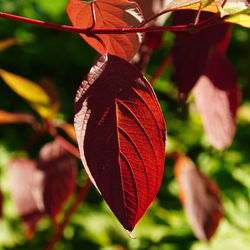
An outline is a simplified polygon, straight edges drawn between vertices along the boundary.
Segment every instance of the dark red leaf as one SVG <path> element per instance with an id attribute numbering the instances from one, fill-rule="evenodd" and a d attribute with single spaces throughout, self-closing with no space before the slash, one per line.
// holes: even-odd
<path id="1" fill-rule="evenodd" d="M 225 53 L 230 39 L 231 30 L 231 26 L 227 24 L 220 24 L 196 33 L 178 32 L 175 39 L 173 49 L 173 61 L 175 69 L 175 74 L 176 80 L 180 93 L 187 95 L 191 89 L 192 89 L 203 72 L 209 58 L 210 50 L 215 47 L 221 51 Z M 175 25 L 188 24 L 193 22 L 197 13 L 196 11 L 192 11 L 179 11 L 175 13 L 173 23 Z M 200 20 L 206 19 L 215 14 L 203 12 L 201 13 Z"/>
<path id="2" fill-rule="evenodd" d="M 131 65 L 122 59 L 111 55 L 106 56 L 102 56 L 92 68 L 90 72 L 82 83 L 77 93 L 75 104 L 75 119 L 74 123 L 79 147 L 82 161 L 85 168 L 92 181 L 100 192 L 114 213 L 125 229 L 131 231 L 144 213 L 156 195 L 160 186 L 164 167 L 165 143 L 165 124 L 160 107 L 152 88 L 146 79 Z"/>
<path id="3" fill-rule="evenodd" d="M 209 61 L 206 66 L 203 74 L 198 81 L 193 90 L 197 107 L 201 115 L 204 127 L 210 141 L 213 146 L 219 150 L 223 150 L 230 145 L 234 137 L 236 128 L 236 123 L 235 118 L 237 109 L 240 104 L 239 86 L 238 88 L 236 76 L 231 64 L 225 56 L 225 55 L 215 49 L 210 51 Z"/>
<path id="4" fill-rule="evenodd" d="M 223 211 L 222 206 L 219 195 L 219 191 L 217 186 L 209 177 L 205 176 L 202 172 L 197 169 L 191 159 L 186 156 L 182 155 L 176 161 L 174 169 L 176 178 L 179 184 L 181 195 L 181 200 L 185 210 L 185 212 L 190 222 L 195 235 L 198 239 L 203 240 L 210 240 L 214 234 L 218 226 L 220 221 L 223 216 Z"/>
<path id="5" fill-rule="evenodd" d="M 9 163 L 10 183 L 11 194 L 15 203 L 18 213 L 22 218 L 26 233 L 26 237 L 30 238 L 33 236 L 37 222 L 40 220 L 44 213 L 41 211 L 41 207 L 38 206 L 37 199 L 39 195 L 39 191 L 41 194 L 41 183 L 39 177 L 38 171 L 36 168 L 36 162 L 28 159 L 14 159 Z"/>
<path id="6" fill-rule="evenodd" d="M 95 9 L 96 21 L 95 28 L 106 28 L 104 29 L 118 28 L 133 27 L 139 25 L 143 21 L 143 17 L 141 12 L 137 4 L 128 0 L 95 0 L 94 3 Z M 137 52 L 139 48 L 142 41 L 142 34 L 138 33 L 132 33 L 128 34 L 111 35 L 111 34 L 98 35 L 104 42 L 107 47 L 109 53 L 116 55 L 127 60 L 131 60 Z M 73 25 L 78 27 L 87 28 L 91 27 L 93 22 L 90 2 L 86 2 L 77 0 L 70 0 L 67 6 L 67 12 Z M 82 34 L 81 36 L 95 49 L 101 54 L 105 52 L 103 47 L 95 38 Z"/>
<path id="7" fill-rule="evenodd" d="M 76 165 L 74 160 L 68 152 L 63 149 L 57 141 L 53 141 L 55 142 L 48 143 L 41 149 L 38 164 L 38 168 L 44 173 L 43 184 L 43 194 L 44 206 L 45 212 L 49 214 L 55 222 L 57 216 L 61 210 L 63 205 L 68 198 L 74 190 L 76 182 Z"/>

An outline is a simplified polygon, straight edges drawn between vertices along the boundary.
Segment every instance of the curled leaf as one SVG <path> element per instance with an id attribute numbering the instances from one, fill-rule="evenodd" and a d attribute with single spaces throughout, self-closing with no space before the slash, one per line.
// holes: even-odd
<path id="1" fill-rule="evenodd" d="M 92 68 L 90 72 L 82 83 L 77 93 L 75 103 L 75 117 L 74 124 L 82 162 L 89 176 L 108 204 L 111 209 L 126 230 L 131 231 L 142 216 L 156 195 L 160 186 L 164 167 L 165 145 L 165 124 L 160 107 L 152 88 L 146 79 L 131 65 L 122 59 L 111 55 L 106 56 L 102 56 Z"/>
<path id="2" fill-rule="evenodd" d="M 177 179 L 180 189 L 180 194 L 181 200 L 185 210 L 185 212 L 190 222 L 195 235 L 198 239 L 207 241 L 211 239 L 215 232 L 223 215 L 223 211 L 222 206 L 219 195 L 219 190 L 217 186 L 209 177 L 205 176 L 202 172 L 197 169 L 191 159 L 184 155 L 181 155 L 177 160 L 174 167 L 175 178 Z"/>
<path id="3" fill-rule="evenodd" d="M 95 11 L 96 18 L 96 22 L 94 28 L 103 28 L 107 29 L 118 28 L 135 27 L 143 21 L 143 17 L 138 5 L 134 2 L 127 0 L 97 0 L 93 2 Z M 116 55 L 122 58 L 127 60 L 131 60 L 137 52 L 139 48 L 142 41 L 142 34 L 138 33 L 131 33 L 129 34 L 108 34 L 98 35 L 104 42 L 106 46 L 109 53 Z M 85 28 L 92 28 L 93 20 L 91 8 L 91 3 L 83 1 L 75 0 L 70 0 L 67 6 L 67 12 L 71 21 L 74 26 Z M 105 54 L 105 50 L 101 44 L 94 38 L 84 34 L 80 34 L 85 40 L 88 43 L 96 50 L 101 54 Z"/>

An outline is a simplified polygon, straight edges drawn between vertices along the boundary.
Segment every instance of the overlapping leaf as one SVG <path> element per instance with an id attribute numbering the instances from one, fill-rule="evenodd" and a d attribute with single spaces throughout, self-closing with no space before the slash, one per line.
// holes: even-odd
<path id="1" fill-rule="evenodd" d="M 196 84 L 193 90 L 197 107 L 201 115 L 205 130 L 212 145 L 219 150 L 222 150 L 229 146 L 233 140 L 236 128 L 236 123 L 235 118 L 237 109 L 240 104 L 239 88 L 237 85 L 236 75 L 228 59 L 218 50 L 211 50 L 210 57 L 203 74 Z"/>
<path id="2" fill-rule="evenodd" d="M 206 66 L 210 54 L 210 50 L 215 47 L 224 52 L 226 51 L 228 44 L 230 40 L 231 29 L 229 24 L 221 24 L 208 28 L 200 32 L 193 34 L 182 32 L 177 32 L 173 48 L 173 61 L 175 69 L 176 75 L 175 73 L 176 80 L 180 93 L 187 95 L 194 86 L 199 78 L 202 74 Z M 190 23 L 194 21 L 196 15 L 196 11 L 180 11 L 175 14 L 173 22 L 176 25 L 182 24 L 186 24 Z M 199 20 L 203 20 L 210 17 L 213 14 L 209 13 L 202 13 Z"/>
<path id="3" fill-rule="evenodd" d="M 143 17 L 141 12 L 137 4 L 128 0 L 94 0 L 94 6 L 96 18 L 95 28 L 103 28 L 107 29 L 118 28 L 133 27 L 139 24 L 143 21 Z M 137 52 L 142 41 L 142 34 L 136 33 L 130 33 L 132 34 L 112 35 L 98 35 L 104 42 L 107 48 L 109 53 L 116 55 L 127 60 L 131 60 Z M 87 28 L 91 27 L 93 23 L 93 19 L 92 15 L 90 2 L 86 2 L 77 0 L 70 0 L 67 6 L 67 12 L 71 21 L 73 25 L 78 27 Z M 102 45 L 93 37 L 82 34 L 81 36 L 95 49 L 101 54 L 104 54 L 105 51 Z"/>
<path id="4" fill-rule="evenodd" d="M 74 123 L 79 147 L 82 161 L 85 168 L 92 181 L 100 192 L 114 213 L 125 229 L 131 231 L 134 227 L 156 195 L 160 186 L 164 167 L 165 129 L 165 123 L 156 97 L 148 81 L 132 66 L 122 59 L 111 55 L 100 57 L 86 78 L 82 83 L 77 93 L 75 104 L 75 119 Z"/>
<path id="5" fill-rule="evenodd" d="M 42 192 L 41 183 L 38 178 L 36 166 L 36 162 L 28 159 L 17 158 L 12 160 L 9 164 L 10 181 L 10 185 L 12 197 L 15 203 L 18 213 L 22 218 L 27 237 L 30 238 L 34 233 L 36 224 L 40 220 L 44 213 L 41 210 L 36 201 L 36 195 Z"/>
<path id="6" fill-rule="evenodd" d="M 38 168 L 42 171 L 44 175 L 43 180 L 43 200 L 45 212 L 50 215 L 55 222 L 57 216 L 61 210 L 63 205 L 68 198 L 74 190 L 76 182 L 76 166 L 75 162 L 69 153 L 62 148 L 59 143 L 55 140 L 54 142 L 45 144 L 40 152 L 40 156 L 38 162 Z"/>
<path id="7" fill-rule="evenodd" d="M 174 169 L 175 171 L 175 176 L 179 184 L 181 195 L 181 200 L 185 210 L 187 216 L 191 224 L 194 233 L 198 239 L 203 240 L 210 240 L 216 230 L 223 215 L 223 211 L 222 206 L 219 195 L 219 191 L 217 186 L 209 177 L 205 176 L 202 172 L 197 169 L 191 159 L 186 156 L 182 155 L 177 159 Z"/>

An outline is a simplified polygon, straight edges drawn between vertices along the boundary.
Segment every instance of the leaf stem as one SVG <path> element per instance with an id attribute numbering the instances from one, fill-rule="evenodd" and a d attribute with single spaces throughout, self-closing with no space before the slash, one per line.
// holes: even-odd
<path id="1" fill-rule="evenodd" d="M 76 210 L 80 204 L 84 199 L 88 193 L 89 190 L 92 185 L 91 181 L 88 178 L 85 183 L 81 188 L 79 191 L 75 200 L 69 209 L 66 213 L 62 222 L 61 222 L 56 230 L 55 234 L 53 235 L 45 247 L 44 250 L 53 250 L 56 244 L 60 239 L 65 228 L 69 222 L 71 218 L 71 217 Z"/>
<path id="2" fill-rule="evenodd" d="M 65 139 L 61 136 L 59 136 L 59 135 L 54 138 L 60 143 L 63 148 L 77 158 L 80 159 L 80 154 L 78 148 L 73 145 L 70 143 Z"/>
<path id="3" fill-rule="evenodd" d="M 84 34 L 118 34 L 135 33 L 142 32 L 140 33 L 149 32 L 174 31 L 174 32 L 187 31 L 199 31 L 206 28 L 219 23 L 224 20 L 216 17 L 212 20 L 211 19 L 200 22 L 195 26 L 190 24 L 186 25 L 165 26 L 137 27 L 114 28 L 93 29 L 77 27 L 70 26 L 51 23 L 43 21 L 27 18 L 20 16 L 4 13 L 0 12 L 0 18 L 3 18 L 12 20 L 26 23 L 47 28 L 58 30 L 69 32 Z"/>

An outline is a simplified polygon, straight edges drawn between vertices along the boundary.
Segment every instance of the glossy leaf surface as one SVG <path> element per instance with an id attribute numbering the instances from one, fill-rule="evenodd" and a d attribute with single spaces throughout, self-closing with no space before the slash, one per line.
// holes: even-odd
<path id="1" fill-rule="evenodd" d="M 137 4 L 128 0 L 94 0 L 94 6 L 96 18 L 95 28 L 103 28 L 107 29 L 118 28 L 133 27 L 138 25 L 143 21 L 143 17 L 141 12 Z M 142 41 L 142 34 L 136 33 L 130 33 L 132 34 L 112 35 L 98 35 L 104 42 L 110 54 L 113 54 L 127 60 L 131 60 L 137 52 Z M 93 23 L 91 8 L 90 2 L 87 2 L 75 0 L 71 0 L 67 6 L 67 12 L 71 21 L 74 26 L 85 28 L 91 27 Z M 103 46 L 94 38 L 83 34 L 81 36 L 96 50 L 101 54 L 105 53 Z"/>
<path id="2" fill-rule="evenodd" d="M 92 68 L 90 72 L 82 83 L 77 93 L 75 104 L 75 119 L 74 123 L 81 157 L 84 166 L 91 179 L 125 229 L 131 231 L 134 227 L 156 195 L 160 186 L 164 167 L 165 143 L 165 124 L 158 101 L 148 81 L 132 66 L 124 60 L 115 56 L 109 55 L 108 57 L 102 56 Z"/>
<path id="3" fill-rule="evenodd" d="M 209 177 L 205 176 L 202 172 L 197 169 L 191 159 L 186 156 L 181 155 L 177 160 L 174 167 L 175 175 L 179 185 L 181 194 L 181 200 L 185 210 L 185 212 L 191 224 L 194 233 L 198 239 L 203 240 L 210 240 L 214 234 L 218 226 L 220 221 L 223 216 L 223 211 L 222 206 L 219 195 L 219 191 L 217 186 Z"/>

